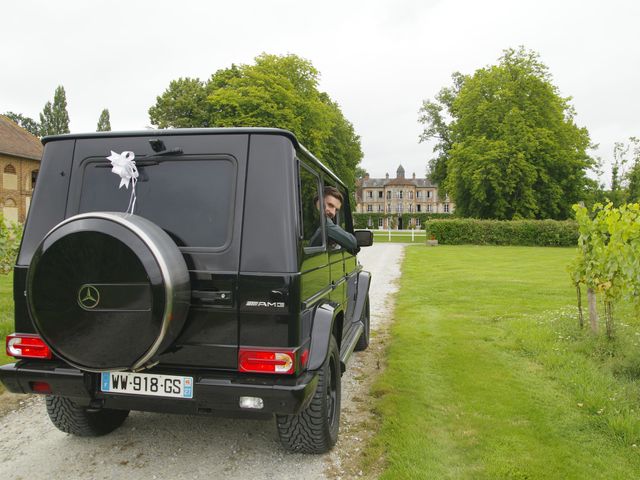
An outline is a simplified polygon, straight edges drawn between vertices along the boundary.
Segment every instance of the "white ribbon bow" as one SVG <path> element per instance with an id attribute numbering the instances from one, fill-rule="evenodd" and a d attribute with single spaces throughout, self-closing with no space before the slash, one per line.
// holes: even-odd
<path id="1" fill-rule="evenodd" d="M 134 152 L 128 151 L 123 151 L 120 155 L 112 150 L 110 155 L 107 159 L 111 161 L 112 167 L 112 172 L 120 176 L 121 180 L 118 188 L 124 186 L 128 189 L 129 184 L 131 181 L 132 189 L 129 205 L 127 209 L 127 213 L 133 214 L 136 200 L 135 188 L 139 174 L 134 160 L 135 156 Z"/>

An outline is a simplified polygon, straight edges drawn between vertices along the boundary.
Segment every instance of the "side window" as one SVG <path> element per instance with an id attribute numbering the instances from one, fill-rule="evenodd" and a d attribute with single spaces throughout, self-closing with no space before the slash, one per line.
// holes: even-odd
<path id="1" fill-rule="evenodd" d="M 344 199 L 341 211 L 339 217 L 339 224 L 343 229 L 343 230 L 351 232 L 353 229 L 352 221 L 350 213 L 350 206 L 349 197 L 347 191 L 340 187 L 338 187 Z M 346 213 L 349 211 L 349 214 Z"/>
<path id="2" fill-rule="evenodd" d="M 331 219 L 327 218 L 326 222 L 333 221 L 337 225 L 341 227 L 344 231 L 350 231 L 350 229 L 347 225 L 346 216 L 346 210 L 349 209 L 349 202 L 346 191 L 342 187 L 337 185 L 334 181 L 329 179 L 325 176 L 325 187 L 332 187 L 338 190 L 342 196 L 341 207 L 336 213 L 335 218 Z M 341 249 L 342 247 L 336 243 L 330 240 L 329 243 L 330 249 L 335 250 Z"/>
<path id="3" fill-rule="evenodd" d="M 320 180 L 318 176 L 302 162 L 299 162 L 300 188 L 300 202 L 302 222 L 302 237 L 304 249 L 324 246 L 324 235 L 321 221 L 320 210 L 321 206 L 320 193 Z"/>

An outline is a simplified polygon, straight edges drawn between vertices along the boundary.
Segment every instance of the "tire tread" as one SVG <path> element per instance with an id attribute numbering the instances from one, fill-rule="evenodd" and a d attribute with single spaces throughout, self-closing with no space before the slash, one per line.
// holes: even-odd
<path id="1" fill-rule="evenodd" d="M 85 437 L 91 437 L 104 435 L 111 432 L 122 424 L 128 415 L 129 410 L 120 410 L 104 409 L 94 412 L 90 412 L 84 407 L 79 406 L 72 400 L 68 398 L 52 395 L 46 396 L 46 408 L 51 421 L 61 431 L 78 436 Z"/>
<path id="2" fill-rule="evenodd" d="M 309 405 L 297 415 L 276 415 L 276 421 L 279 437 L 283 446 L 291 452 L 317 454 L 324 453 L 330 450 L 336 442 L 338 427 L 333 435 L 327 421 L 327 407 L 324 396 L 327 372 L 330 368 L 328 364 L 331 354 L 339 361 L 337 353 L 337 345 L 335 339 L 331 338 L 330 354 L 319 373 L 320 377 L 313 397 Z M 336 409 L 340 408 L 340 375 L 338 370 L 337 387 L 338 391 Z M 339 411 L 336 423 L 339 423 Z"/>

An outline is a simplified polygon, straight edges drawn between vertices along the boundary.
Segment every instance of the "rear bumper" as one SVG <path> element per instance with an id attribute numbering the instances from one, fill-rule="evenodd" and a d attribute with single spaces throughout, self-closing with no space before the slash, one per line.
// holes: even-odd
<path id="1" fill-rule="evenodd" d="M 6 365 L 0 367 L 0 380 L 12 393 L 36 393 L 33 388 L 34 382 L 44 382 L 50 385 L 52 395 L 72 398 L 77 404 L 94 408 L 106 408 L 191 414 L 216 414 L 234 416 L 254 416 L 264 414 L 295 414 L 308 405 L 315 391 L 318 380 L 318 372 L 306 372 L 296 378 L 284 377 L 249 375 L 231 372 L 217 372 L 155 368 L 144 372 L 171 375 L 186 375 L 194 377 L 194 393 L 192 399 L 180 399 L 138 395 L 116 394 L 106 394 L 100 391 L 99 374 L 85 372 L 69 367 L 66 363 L 55 361 L 23 361 Z M 242 396 L 262 397 L 264 406 L 261 410 L 240 409 L 238 400 Z"/>

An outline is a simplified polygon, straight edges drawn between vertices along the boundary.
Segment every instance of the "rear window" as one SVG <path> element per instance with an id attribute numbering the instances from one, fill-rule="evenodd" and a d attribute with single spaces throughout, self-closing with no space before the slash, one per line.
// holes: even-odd
<path id="1" fill-rule="evenodd" d="M 135 190 L 136 200 L 134 213 L 150 220 L 165 230 L 174 240 L 178 246 L 212 248 L 225 246 L 230 239 L 233 216 L 237 167 L 235 160 L 231 158 L 200 158 L 171 157 L 158 160 L 136 159 L 139 175 Z M 112 211 L 125 212 L 129 204 L 131 189 L 119 188 L 120 177 L 111 172 L 111 164 L 101 159 L 88 159 L 83 162 L 82 184 L 79 207 L 79 213 L 95 211 Z"/>

